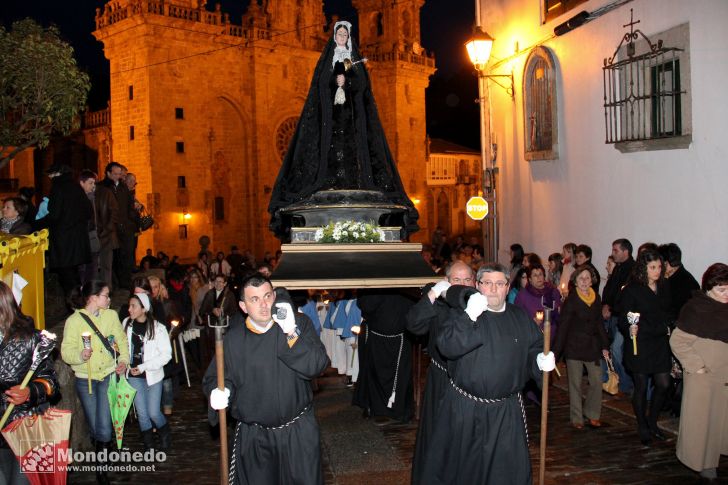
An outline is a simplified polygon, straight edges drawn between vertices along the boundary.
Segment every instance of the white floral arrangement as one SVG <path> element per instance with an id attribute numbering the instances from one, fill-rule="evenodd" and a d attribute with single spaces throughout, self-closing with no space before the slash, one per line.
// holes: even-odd
<path id="1" fill-rule="evenodd" d="M 314 241 L 322 243 L 374 243 L 384 241 L 385 236 L 383 231 L 375 224 L 371 222 L 344 221 L 340 222 L 331 223 L 317 230 L 315 234 Z"/>

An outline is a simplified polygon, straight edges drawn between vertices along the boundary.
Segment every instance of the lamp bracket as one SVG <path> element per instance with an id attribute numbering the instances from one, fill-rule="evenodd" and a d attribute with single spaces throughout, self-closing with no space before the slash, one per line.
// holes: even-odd
<path id="1" fill-rule="evenodd" d="M 513 100 L 515 97 L 514 85 L 513 74 L 512 73 L 508 74 L 480 74 L 485 78 L 490 79 L 496 84 L 505 90 Z M 510 85 L 505 85 L 498 81 L 497 78 L 506 78 L 510 81 Z"/>

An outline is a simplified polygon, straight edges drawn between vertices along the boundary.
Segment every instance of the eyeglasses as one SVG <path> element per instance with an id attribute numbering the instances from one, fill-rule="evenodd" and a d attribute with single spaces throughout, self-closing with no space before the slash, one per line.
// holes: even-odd
<path id="1" fill-rule="evenodd" d="M 506 281 L 497 281 L 493 282 L 493 281 L 486 280 L 484 281 L 478 281 L 478 283 L 482 285 L 486 288 L 491 288 L 494 284 L 497 289 L 502 289 L 509 283 Z"/>
<path id="2" fill-rule="evenodd" d="M 453 278 L 451 282 L 453 284 L 470 284 L 473 280 L 473 278 Z"/>

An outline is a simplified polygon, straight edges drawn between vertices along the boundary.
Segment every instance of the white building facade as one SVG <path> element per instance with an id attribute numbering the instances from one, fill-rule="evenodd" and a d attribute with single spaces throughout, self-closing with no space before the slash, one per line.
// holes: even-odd
<path id="1" fill-rule="evenodd" d="M 728 121 L 723 79 L 728 78 L 727 0 L 682 1 L 678 0 L 597 0 L 563 2 L 578 5 L 552 19 L 562 3 L 545 0 L 480 0 L 481 25 L 494 39 L 488 74 L 514 74 L 515 98 L 491 81 L 489 85 L 492 137 L 497 143 L 499 230 L 499 261 L 507 262 L 509 245 L 516 242 L 544 257 L 568 242 L 588 244 L 594 251 L 593 262 L 602 271 L 613 240 L 627 237 L 636 248 L 647 240 L 660 244 L 674 241 L 682 248 L 684 265 L 699 280 L 707 266 L 717 261 L 728 262 Z M 641 62 L 631 62 L 624 43 L 612 62 L 625 64 L 621 69 L 603 70 L 629 30 L 640 30 L 656 47 L 660 39 L 666 55 L 649 54 L 646 40 L 637 32 L 635 59 L 647 53 Z M 560 36 L 553 30 L 582 12 L 587 12 L 570 24 Z M 550 83 L 545 92 L 540 85 L 544 80 Z"/>

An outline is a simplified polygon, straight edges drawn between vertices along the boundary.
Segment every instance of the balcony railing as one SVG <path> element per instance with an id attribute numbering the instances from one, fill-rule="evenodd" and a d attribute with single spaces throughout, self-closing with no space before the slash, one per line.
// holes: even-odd
<path id="1" fill-rule="evenodd" d="M 110 126 L 110 111 L 108 108 L 103 110 L 90 112 L 86 112 L 84 116 L 84 128 L 93 128 L 105 126 Z"/>
<path id="2" fill-rule="evenodd" d="M 167 3 L 163 0 L 138 0 L 120 8 L 115 2 L 108 2 L 103 9 L 97 7 L 95 19 L 96 31 L 135 16 L 155 15 L 162 16 L 210 25 L 223 26 L 222 35 L 228 35 L 249 40 L 271 39 L 271 31 L 254 26 L 250 28 L 232 24 L 229 19 L 229 14 L 224 13 L 218 8 L 214 11 L 208 11 L 202 6 L 198 8 L 190 8 Z"/>

